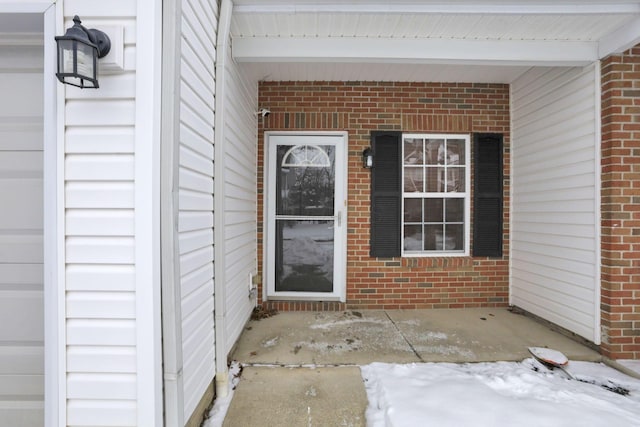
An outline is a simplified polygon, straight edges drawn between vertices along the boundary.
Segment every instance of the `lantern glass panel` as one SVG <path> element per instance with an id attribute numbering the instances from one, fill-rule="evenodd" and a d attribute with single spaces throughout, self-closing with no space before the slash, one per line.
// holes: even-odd
<path id="1" fill-rule="evenodd" d="M 74 40 L 58 40 L 58 72 L 66 74 L 69 73 L 73 73 L 73 48 Z"/>
<path id="2" fill-rule="evenodd" d="M 95 65 L 95 58 L 97 55 L 97 51 L 94 47 L 81 43 L 77 43 L 77 73 L 79 77 L 86 79 L 95 79 L 96 72 L 94 67 Z"/>

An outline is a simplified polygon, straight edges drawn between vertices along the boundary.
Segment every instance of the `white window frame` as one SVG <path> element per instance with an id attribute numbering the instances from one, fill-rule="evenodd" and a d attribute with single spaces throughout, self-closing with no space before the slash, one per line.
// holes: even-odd
<path id="1" fill-rule="evenodd" d="M 402 154 L 400 159 L 402 172 L 401 176 L 402 190 L 401 198 L 402 200 L 401 223 L 401 257 L 460 257 L 469 256 L 470 252 L 471 218 L 470 210 L 471 198 L 471 134 L 447 134 L 425 133 L 403 133 L 401 138 L 402 150 Z M 429 192 L 405 193 L 404 183 L 405 181 L 404 148 L 406 139 L 425 139 L 465 140 L 465 192 L 450 193 L 446 192 Z M 460 198 L 464 200 L 464 250 L 418 251 L 405 249 L 405 198 L 418 198 L 422 199 L 429 198 Z M 459 195 L 464 193 L 464 197 L 451 197 L 452 194 Z"/>

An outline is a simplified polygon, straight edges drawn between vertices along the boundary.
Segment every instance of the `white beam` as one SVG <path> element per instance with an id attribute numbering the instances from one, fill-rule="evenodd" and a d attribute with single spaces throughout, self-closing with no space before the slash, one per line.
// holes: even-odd
<path id="1" fill-rule="evenodd" d="M 598 44 L 594 42 L 526 41 L 503 41 L 454 40 L 380 38 L 283 38 L 254 37 L 250 38 L 234 38 L 233 43 L 233 58 L 239 62 L 372 62 L 419 64 L 424 63 L 453 64 L 473 63 L 477 64 L 542 65 L 552 65 L 581 66 L 598 60 Z"/>
<path id="2" fill-rule="evenodd" d="M 555 1 L 551 2 L 531 1 L 495 1 L 487 2 L 469 1 L 451 2 L 439 1 L 435 2 L 423 1 L 401 1 L 395 2 L 386 0 L 382 1 L 371 0 L 365 1 L 330 1 L 314 0 L 305 2 L 293 1 L 271 0 L 273 1 L 241 1 L 235 2 L 233 13 L 378 13 L 420 13 L 443 14 L 572 14 L 633 14 L 640 13 L 640 4 L 636 2 L 624 1 L 611 2 L 603 1 Z"/>
<path id="3" fill-rule="evenodd" d="M 599 45 L 599 58 L 604 58 L 609 55 L 616 53 L 620 53 L 640 43 L 640 18 L 636 18 L 617 30 L 601 39 Z"/>

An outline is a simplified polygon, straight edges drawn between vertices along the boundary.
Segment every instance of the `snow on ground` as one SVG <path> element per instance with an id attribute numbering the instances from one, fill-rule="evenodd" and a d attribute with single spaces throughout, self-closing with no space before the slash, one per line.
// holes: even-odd
<path id="1" fill-rule="evenodd" d="M 229 367 L 229 386 L 228 395 L 224 397 L 215 398 L 214 405 L 207 415 L 201 427 L 221 427 L 233 397 L 235 389 L 240 379 L 242 368 L 240 363 L 234 360 Z"/>
<path id="2" fill-rule="evenodd" d="M 571 362 L 567 369 L 579 379 L 609 386 L 618 385 L 630 390 L 630 394 L 626 396 L 614 393 L 600 386 L 569 379 L 561 370 L 550 371 L 533 359 L 527 359 L 522 362 L 505 362 L 464 364 L 432 363 L 406 365 L 375 363 L 361 367 L 369 403 L 366 413 L 367 427 L 400 427 L 419 426 L 456 427 L 463 426 L 486 427 L 510 426 L 527 427 L 553 427 L 640 426 L 640 380 L 632 378 L 602 364 L 582 362 Z"/>

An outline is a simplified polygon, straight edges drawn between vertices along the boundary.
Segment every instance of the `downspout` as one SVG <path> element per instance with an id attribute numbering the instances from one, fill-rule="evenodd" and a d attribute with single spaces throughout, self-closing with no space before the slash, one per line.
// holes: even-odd
<path id="1" fill-rule="evenodd" d="M 594 130 L 595 138 L 594 150 L 595 172 L 595 201 L 594 212 L 596 213 L 595 222 L 595 258 L 594 262 L 596 283 L 594 289 L 595 294 L 594 315 L 594 343 L 600 346 L 602 338 L 601 304 L 602 268 L 602 232 L 601 228 L 602 214 L 602 154 L 601 150 L 602 144 L 602 88 L 601 61 L 599 60 L 594 63 L 595 79 L 595 97 L 594 101 L 595 105 Z"/>
<path id="2" fill-rule="evenodd" d="M 162 332 L 163 352 L 164 424 L 170 426 L 184 426 L 184 404 L 182 326 L 180 272 L 178 238 L 178 208 L 179 186 L 178 175 L 179 152 L 180 74 L 181 44 L 181 2 L 176 0 L 163 0 L 162 34 L 162 62 L 161 115 L 161 196 L 160 200 L 161 218 L 161 280 L 162 302 Z"/>
<path id="3" fill-rule="evenodd" d="M 514 165 L 515 151 L 517 151 L 514 135 L 514 112 L 515 108 L 514 101 L 513 81 L 509 85 L 509 102 L 510 106 L 509 117 L 509 150 L 510 154 L 509 185 L 509 220 L 508 243 L 509 247 L 508 256 L 508 303 L 509 307 L 513 307 L 513 266 L 512 257 L 513 249 L 514 211 L 514 188 L 515 180 Z M 504 158 L 503 160 L 503 169 L 504 167 Z"/>
<path id="4" fill-rule="evenodd" d="M 221 0 L 221 6 L 217 37 L 215 75 L 215 115 L 214 168 L 214 285 L 215 295 L 215 339 L 216 371 L 216 397 L 225 397 L 228 393 L 229 384 L 227 359 L 226 327 L 225 322 L 226 318 L 225 259 L 224 243 L 225 239 L 224 204 L 225 194 L 225 184 L 224 180 L 226 135 L 225 125 L 226 70 L 226 60 L 229 54 L 230 44 L 229 35 L 233 4 L 232 0 Z"/>

